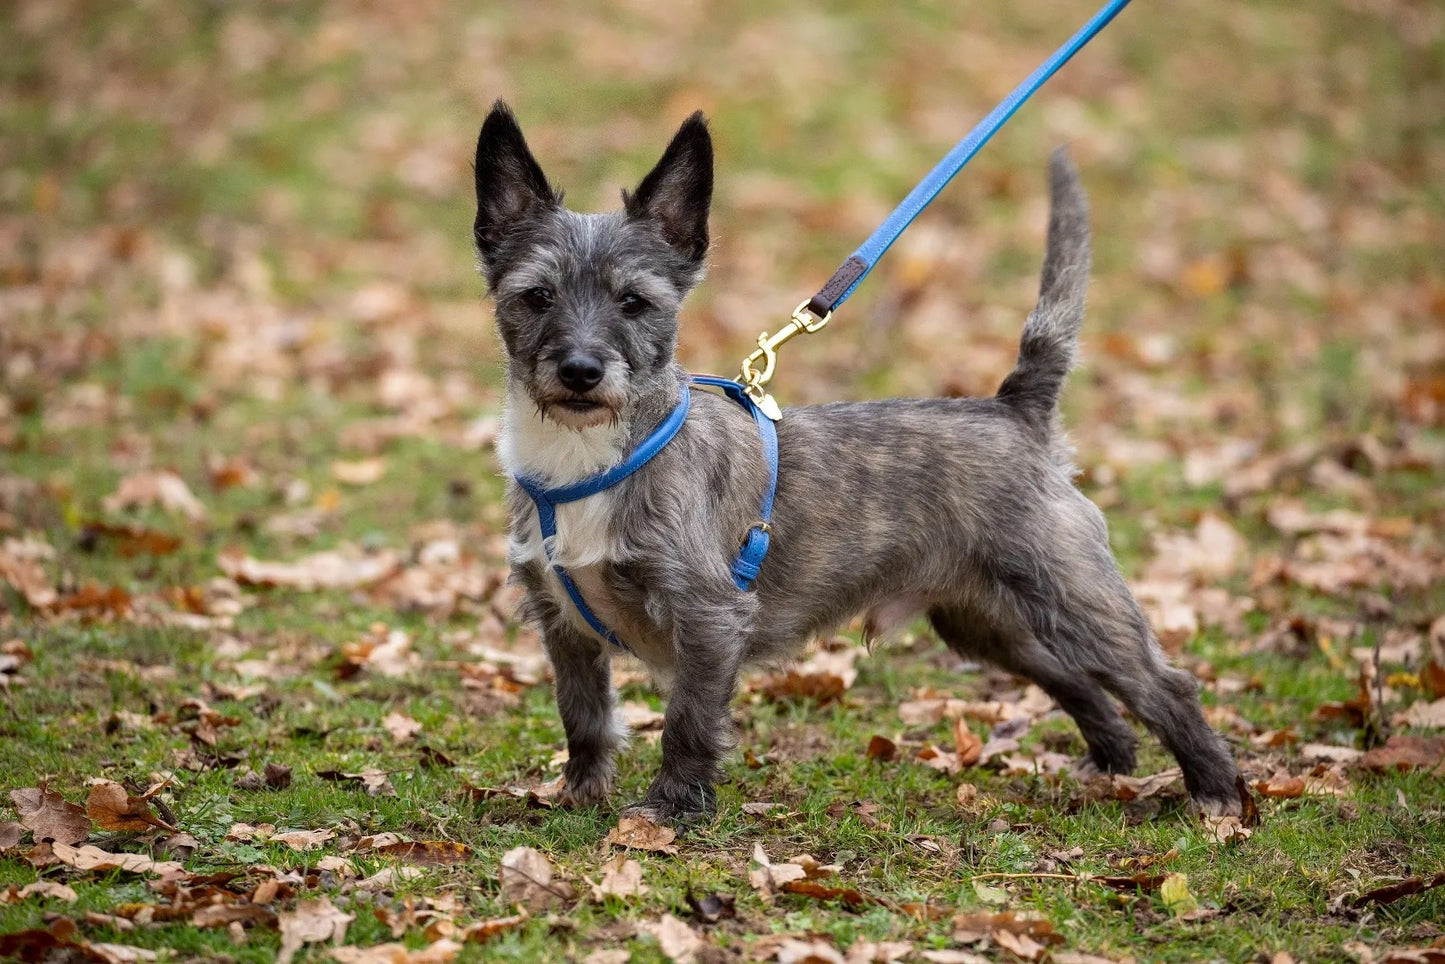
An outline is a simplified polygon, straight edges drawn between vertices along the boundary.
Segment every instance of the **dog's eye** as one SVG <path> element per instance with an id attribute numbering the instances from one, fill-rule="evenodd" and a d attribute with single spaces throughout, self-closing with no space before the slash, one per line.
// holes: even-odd
<path id="1" fill-rule="evenodd" d="M 636 316 L 650 307 L 648 302 L 642 297 L 634 292 L 626 292 L 619 300 L 618 305 L 623 314 L 627 316 Z"/>
<path id="2" fill-rule="evenodd" d="M 536 286 L 523 292 L 522 297 L 528 306 L 538 311 L 545 311 L 553 305 L 554 297 L 552 291 L 544 286 Z"/>

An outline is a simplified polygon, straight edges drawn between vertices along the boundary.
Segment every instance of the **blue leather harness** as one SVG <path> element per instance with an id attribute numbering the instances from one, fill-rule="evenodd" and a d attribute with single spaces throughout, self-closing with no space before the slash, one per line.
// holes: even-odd
<path id="1" fill-rule="evenodd" d="M 691 391 L 687 389 L 669 416 L 618 465 L 572 484 L 550 488 L 524 476 L 514 476 L 516 482 L 535 504 L 547 558 L 570 599 L 589 627 L 613 646 L 632 652 L 588 606 L 576 584 L 563 566 L 552 562 L 557 527 L 556 506 L 580 500 L 608 489 L 639 470 L 669 443 L 681 428 L 690 409 Z M 775 425 L 746 394 L 744 386 L 736 381 L 714 376 L 692 375 L 691 385 L 718 388 L 749 412 L 758 428 L 769 470 L 769 480 L 761 500 L 759 520 L 748 529 L 738 553 L 730 566 L 734 581 L 740 592 L 752 588 L 769 547 L 771 518 L 778 477 L 778 445 Z"/>

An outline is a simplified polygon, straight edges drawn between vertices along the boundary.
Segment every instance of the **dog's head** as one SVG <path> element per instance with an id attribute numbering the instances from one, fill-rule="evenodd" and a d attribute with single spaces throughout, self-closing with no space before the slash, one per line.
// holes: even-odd
<path id="1" fill-rule="evenodd" d="M 623 210 L 606 214 L 577 214 L 566 209 L 533 156 L 511 111 L 499 100 L 481 127 L 474 166 L 478 207 L 473 231 L 482 269 L 495 303 L 498 329 L 507 352 L 509 376 L 519 381 L 545 417 L 579 430 L 617 420 L 629 402 L 671 371 L 676 347 L 677 315 L 683 298 L 702 278 L 708 244 L 707 218 L 712 189 L 712 145 L 701 113 L 685 120 L 655 167 L 632 192 L 623 192 Z"/>

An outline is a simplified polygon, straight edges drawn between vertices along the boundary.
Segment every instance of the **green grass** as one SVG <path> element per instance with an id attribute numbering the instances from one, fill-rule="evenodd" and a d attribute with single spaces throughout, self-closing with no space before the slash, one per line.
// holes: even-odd
<path id="1" fill-rule="evenodd" d="M 729 758 L 716 820 L 681 837 L 678 856 L 641 854 L 646 895 L 590 901 L 619 806 L 642 795 L 661 753 L 644 735 L 625 754 L 613 803 L 583 812 L 538 809 L 508 797 L 474 802 L 466 788 L 548 779 L 565 742 L 546 682 L 504 696 L 461 675 L 501 604 L 502 479 L 490 451 L 464 441 L 474 419 L 499 410 L 500 362 L 469 247 L 471 138 L 493 97 L 512 101 L 545 168 L 581 206 L 605 207 L 642 174 L 686 112 L 706 108 L 719 151 L 712 277 L 684 311 L 681 352 L 689 366 L 729 374 L 748 344 L 818 284 L 946 148 L 1091 10 L 1071 0 L 1014 5 L 848 4 L 809 8 L 727 0 L 708 6 L 429 7 L 423 12 L 325 6 L 122 5 L 100 11 L 24 2 L 0 12 L 0 426 L 0 540 L 30 536 L 55 549 L 44 570 L 58 588 L 121 587 L 133 600 L 131 615 L 36 613 L 0 578 L 0 641 L 21 640 L 32 654 L 0 706 L 0 790 L 47 785 L 78 802 L 92 777 L 144 785 L 173 770 L 163 801 L 200 845 L 184 864 L 194 874 L 273 868 L 303 881 L 274 911 L 323 894 L 354 914 L 348 944 L 391 940 L 374 910 L 454 896 L 458 924 L 504 916 L 497 864 L 516 845 L 541 849 L 585 898 L 463 952 L 463 960 L 575 960 L 620 942 L 638 962 L 664 959 L 638 927 L 687 910 L 687 895 L 735 894 L 737 917 L 698 928 L 725 959 L 742 959 L 769 933 L 914 941 L 915 950 L 951 947 L 951 912 L 1004 909 L 1047 916 L 1070 949 L 1135 960 L 1247 960 L 1285 949 L 1299 960 L 1352 960 L 1341 946 L 1421 947 L 1439 936 L 1445 888 L 1360 910 L 1348 898 L 1404 876 L 1445 871 L 1445 784 L 1439 776 L 1353 772 L 1350 796 L 1261 801 L 1263 820 L 1246 842 L 1214 845 L 1174 793 L 1151 814 L 1059 782 L 977 768 L 950 778 L 906 759 L 924 741 L 949 746 L 950 726 L 904 727 L 894 708 L 920 688 L 985 699 L 1009 681 L 968 672 L 926 635 L 871 656 L 839 705 L 737 697 L 740 751 Z M 1208 625 L 1184 647 L 1184 664 L 1251 685 L 1203 698 L 1260 731 L 1292 725 L 1304 741 L 1360 743 L 1364 735 L 1313 711 L 1357 693 L 1349 647 L 1424 638 L 1445 607 L 1440 376 L 1442 138 L 1445 42 L 1393 7 L 1272 3 L 1133 7 L 1011 123 L 948 191 L 876 273 L 824 334 L 789 347 L 775 389 L 786 402 L 991 389 L 1011 364 L 1041 258 L 1043 158 L 1067 140 L 1091 195 L 1097 258 L 1084 356 L 1065 400 L 1086 491 L 1105 506 L 1122 569 L 1140 578 L 1156 557 L 1155 534 L 1190 532 L 1204 512 L 1224 516 L 1248 544 L 1234 575 L 1204 581 L 1255 601 L 1240 630 Z M 288 560 L 341 545 L 413 555 L 443 524 L 494 583 L 442 613 L 415 610 L 363 592 L 251 588 L 233 625 L 200 631 L 163 626 L 161 616 L 218 577 L 224 551 Z M 167 950 L 173 960 L 273 961 L 280 935 L 256 926 L 243 944 L 180 919 L 120 931 L 85 915 L 158 900 L 141 877 L 32 868 L 28 842 L 0 855 L 0 894 L 41 877 L 72 883 L 80 899 L 0 902 L 0 935 L 74 918 L 84 939 Z M 1267 522 L 1280 497 L 1413 524 L 1383 540 L 1397 560 L 1373 582 L 1332 594 L 1257 576 L 1264 561 L 1310 549 Z M 394 863 L 345 845 L 377 831 L 468 844 L 473 856 L 369 895 L 316 865 L 342 853 L 363 877 Z M 766 903 L 746 880 L 757 843 L 776 861 L 801 852 L 842 865 L 841 881 L 887 903 L 859 910 L 791 895 Z M 1256 442 L 1262 458 L 1308 443 L 1317 452 L 1264 491 L 1226 500 L 1229 477 L 1190 486 L 1184 457 L 1234 439 Z M 1157 897 L 1040 876 L 986 877 L 1007 899 L 984 904 L 979 874 L 1129 875 L 1129 859 L 1170 854 L 1159 869 L 1184 874 L 1210 919 L 1183 923 Z M 172 468 L 206 506 L 202 523 L 154 508 L 112 514 L 103 501 L 137 468 Z M 409 675 L 343 674 L 344 652 L 378 625 L 406 630 L 422 663 Z M 97 519 L 149 527 L 182 540 L 174 555 L 128 557 L 82 530 Z M 236 822 L 338 832 L 319 850 L 224 839 Z M 194 698 L 232 719 L 211 748 L 191 740 L 177 715 Z M 1289 750 L 1258 750 L 1229 734 L 1251 779 L 1306 768 Z M 1082 751 L 1072 723 L 1046 719 L 1029 732 L 1024 750 Z M 1292 617 L 1307 627 L 1299 653 L 1257 652 L 1262 633 Z M 287 790 L 244 791 L 236 776 L 272 761 L 294 770 Z M 397 795 L 376 797 L 318 772 L 385 769 Z M 333 462 L 382 456 L 384 478 L 356 488 L 335 480 Z M 208 481 L 217 459 L 243 459 L 256 482 L 222 489 Z M 165 835 L 95 832 L 103 849 L 151 852 Z M 423 724 L 418 741 L 397 746 L 380 722 L 395 710 Z M 1354 488 L 1330 489 L 1310 473 L 1331 460 L 1358 470 Z M 904 759 L 883 764 L 864 755 L 874 733 L 902 740 Z M 1353 622 L 1358 634 L 1319 645 L 1310 626 L 1323 617 Z M 275 532 L 268 522 L 312 512 L 316 533 Z M 275 678 L 243 678 L 236 663 L 275 657 Z M 1384 465 L 1350 455 L 1364 435 L 1391 455 Z M 784 803 L 786 819 L 746 816 L 748 802 Z M 1137 442 L 1162 443 L 1166 458 L 1116 456 Z M 1172 763 L 1146 739 L 1141 774 Z M 1386 715 L 1423 695 L 1400 680 Z M 623 697 L 663 705 L 645 684 L 628 682 Z M 913 901 L 943 909 L 924 921 L 896 909 Z M 960 778 L 979 786 L 977 806 L 957 805 Z M 1422 656 L 1384 666 L 1386 674 L 1418 670 Z M 457 764 L 424 766 L 422 744 Z M 1409 582 L 1405 562 L 1436 577 Z"/>

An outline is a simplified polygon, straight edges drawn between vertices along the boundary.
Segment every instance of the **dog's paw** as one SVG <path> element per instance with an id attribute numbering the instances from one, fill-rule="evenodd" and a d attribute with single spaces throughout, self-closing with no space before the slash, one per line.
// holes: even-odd
<path id="1" fill-rule="evenodd" d="M 711 820 L 716 812 L 716 792 L 713 787 L 705 785 L 689 785 L 685 787 L 661 789 L 655 784 L 643 800 L 626 808 L 621 815 L 627 817 L 641 817 L 657 824 L 679 828 L 701 824 Z"/>
<path id="2" fill-rule="evenodd" d="M 1201 797 L 1192 798 L 1192 802 L 1202 816 L 1211 818 L 1236 817 L 1243 817 L 1244 809 L 1242 801 L 1237 795 L 1229 798 Z"/>
<path id="3" fill-rule="evenodd" d="M 595 768 L 574 773 L 570 766 L 565 772 L 565 782 L 557 798 L 560 805 L 567 808 L 582 808 L 595 806 L 605 801 L 610 794 L 613 786 L 613 776 L 610 770 Z"/>

